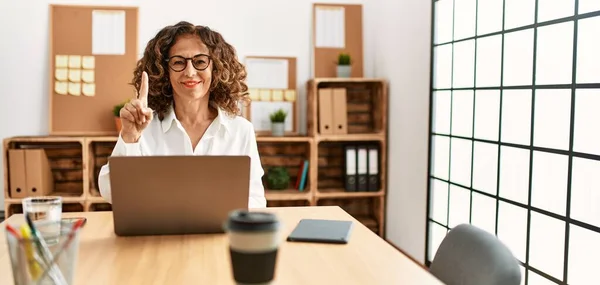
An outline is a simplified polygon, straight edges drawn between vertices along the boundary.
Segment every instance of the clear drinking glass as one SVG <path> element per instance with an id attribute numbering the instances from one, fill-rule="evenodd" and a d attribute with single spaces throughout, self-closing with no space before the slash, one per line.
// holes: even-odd
<path id="1" fill-rule="evenodd" d="M 22 200 L 23 211 L 24 215 L 29 216 L 34 225 L 38 230 L 49 246 L 57 243 L 61 230 L 62 202 L 62 197 L 58 196 L 39 196 L 37 197 L 29 197 Z"/>
<path id="2" fill-rule="evenodd" d="M 12 270 L 13 284 L 18 285 L 68 285 L 73 284 L 79 249 L 79 233 L 83 226 L 83 223 L 76 223 L 69 221 L 63 221 L 59 223 L 60 230 L 59 235 L 56 237 L 57 243 L 53 245 L 48 245 L 41 242 L 34 236 L 32 236 L 30 229 L 26 224 L 21 226 L 13 225 L 10 230 L 7 226 L 6 233 L 6 239 Z"/>

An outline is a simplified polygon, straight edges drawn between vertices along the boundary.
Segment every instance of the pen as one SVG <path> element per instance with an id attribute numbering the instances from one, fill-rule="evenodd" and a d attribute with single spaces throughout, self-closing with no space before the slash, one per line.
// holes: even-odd
<path id="1" fill-rule="evenodd" d="M 72 241 L 74 237 L 77 230 L 85 224 L 86 220 L 84 219 L 78 219 L 73 225 L 67 239 L 62 246 L 54 256 L 50 262 L 50 265 L 55 264 L 56 261 L 61 255 L 68 247 Z M 41 277 L 42 278 L 44 278 L 49 272 L 50 271 L 45 271 Z"/>
<path id="2" fill-rule="evenodd" d="M 53 280 L 55 284 L 67 284 L 64 276 L 56 264 L 51 264 L 50 262 L 53 258 L 53 256 L 47 245 L 43 236 L 39 233 L 29 215 L 25 215 L 26 221 L 29 226 L 33 238 L 32 240 L 36 241 L 37 246 L 36 248 L 41 256 L 42 259 L 46 266 L 46 270 L 49 271 L 50 276 Z"/>
<path id="3" fill-rule="evenodd" d="M 34 256 L 34 252 L 30 242 L 32 242 L 30 230 L 27 225 L 23 225 L 20 229 L 22 234 L 25 253 L 26 254 L 29 271 L 34 281 L 38 279 L 42 271 L 42 269 L 36 260 Z"/>
<path id="4" fill-rule="evenodd" d="M 14 238 L 20 239 L 20 236 L 16 229 L 9 224 L 6 224 L 6 227 L 7 231 L 8 231 L 16 237 Z"/>

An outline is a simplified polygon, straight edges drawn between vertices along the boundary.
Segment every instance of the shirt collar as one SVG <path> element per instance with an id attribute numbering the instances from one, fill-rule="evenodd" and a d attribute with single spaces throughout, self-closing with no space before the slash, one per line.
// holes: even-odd
<path id="1" fill-rule="evenodd" d="M 220 130 L 221 125 L 225 130 L 225 131 L 229 132 L 229 124 L 233 118 L 231 117 L 219 107 L 216 107 L 218 114 L 215 120 L 218 125 Z M 166 133 L 171 127 L 175 120 L 177 120 L 174 111 L 172 104 L 167 111 L 161 123 L 163 133 Z"/>

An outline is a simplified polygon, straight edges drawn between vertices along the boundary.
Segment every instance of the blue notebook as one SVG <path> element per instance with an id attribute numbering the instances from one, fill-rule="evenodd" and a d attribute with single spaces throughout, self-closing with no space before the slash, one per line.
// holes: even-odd
<path id="1" fill-rule="evenodd" d="M 288 237 L 286 241 L 299 242 L 332 243 L 344 244 L 348 243 L 353 226 L 352 221 L 333 220 L 313 219 L 302 219 Z"/>

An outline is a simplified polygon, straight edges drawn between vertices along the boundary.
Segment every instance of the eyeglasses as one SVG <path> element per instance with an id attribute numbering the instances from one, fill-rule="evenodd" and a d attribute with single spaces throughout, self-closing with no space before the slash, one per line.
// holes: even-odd
<path id="1" fill-rule="evenodd" d="M 196 70 L 200 71 L 204 70 L 209 66 L 210 60 L 210 56 L 203 54 L 198 54 L 191 58 L 187 58 L 180 56 L 173 56 L 166 60 L 168 63 L 168 65 L 173 71 L 178 72 L 185 70 L 187 68 L 188 60 L 191 60 L 193 66 Z"/>

